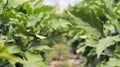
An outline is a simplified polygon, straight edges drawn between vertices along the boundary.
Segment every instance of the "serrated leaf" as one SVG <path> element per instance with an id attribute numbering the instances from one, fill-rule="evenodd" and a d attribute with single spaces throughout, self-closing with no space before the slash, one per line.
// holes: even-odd
<path id="1" fill-rule="evenodd" d="M 98 39 L 102 36 L 103 32 L 103 22 L 102 24 L 101 20 L 98 19 L 94 11 L 88 6 L 83 6 L 81 9 L 80 7 L 78 11 L 77 9 L 72 12 L 72 14 L 74 14 L 73 18 L 75 19 L 71 21 L 73 21 L 73 24 L 76 24 L 76 27 L 81 29 L 85 30 L 85 31 L 84 35 L 88 38 L 86 38 L 86 43 L 85 41 L 86 45 L 93 47 L 95 47 L 97 42 L 98 42 Z"/>
<path id="2" fill-rule="evenodd" d="M 100 39 L 99 42 L 96 47 L 97 57 L 99 57 L 106 48 L 112 45 L 115 45 L 113 44 L 117 41 L 120 41 L 120 37 L 118 36 L 111 36 L 113 37 L 108 36 L 108 37 Z"/>
<path id="3" fill-rule="evenodd" d="M 26 54 L 27 60 L 24 59 L 20 61 L 23 65 L 25 67 L 48 67 L 46 63 L 45 63 L 40 55 L 33 54 L 26 52 Z"/>

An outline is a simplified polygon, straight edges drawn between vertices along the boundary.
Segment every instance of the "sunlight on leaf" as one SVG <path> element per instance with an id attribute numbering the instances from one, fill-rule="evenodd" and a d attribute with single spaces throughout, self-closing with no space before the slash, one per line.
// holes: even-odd
<path id="1" fill-rule="evenodd" d="M 39 35 L 36 34 L 36 38 L 37 37 L 40 39 L 45 39 L 46 37 Z"/>
<path id="2" fill-rule="evenodd" d="M 9 53 L 9 52 L 6 47 L 4 47 L 0 49 L 0 58 L 5 59 L 12 60 L 16 62 L 19 62 L 19 58 Z"/>
<path id="3" fill-rule="evenodd" d="M 0 40 L 0 48 L 2 48 L 4 46 L 5 40 Z"/>

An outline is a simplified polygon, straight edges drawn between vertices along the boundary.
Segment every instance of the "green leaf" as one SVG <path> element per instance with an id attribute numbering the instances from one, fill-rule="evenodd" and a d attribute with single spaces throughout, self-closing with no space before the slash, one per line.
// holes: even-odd
<path id="1" fill-rule="evenodd" d="M 6 40 L 0 40 L 0 48 L 4 47 L 5 41 Z"/>
<path id="2" fill-rule="evenodd" d="M 117 41 L 120 41 L 120 37 L 118 36 L 111 36 L 113 37 L 108 36 L 108 37 L 100 39 L 99 42 L 96 47 L 97 57 L 99 57 L 106 48 L 112 45 L 115 45 L 113 44 Z"/>
<path id="3" fill-rule="evenodd" d="M 12 61 L 18 62 L 19 60 L 19 58 L 11 54 L 6 47 L 2 47 L 4 48 L 0 48 L 0 58 L 10 60 L 14 60 Z"/>
<path id="4" fill-rule="evenodd" d="M 24 59 L 20 61 L 23 65 L 23 67 L 48 67 L 47 64 L 48 63 L 45 63 L 40 55 L 33 54 L 26 52 L 26 54 L 27 60 Z"/>
<path id="5" fill-rule="evenodd" d="M 6 46 L 8 47 L 8 51 L 12 54 L 16 54 L 21 52 L 20 47 L 15 45 L 9 45 L 11 46 Z"/>
<path id="6" fill-rule="evenodd" d="M 93 7 L 90 7 L 87 3 L 85 7 L 84 4 L 81 8 L 79 7 L 78 7 L 72 11 L 72 14 L 68 13 L 70 16 L 74 18 L 75 19 L 70 21 L 72 21 L 75 26 L 76 24 L 75 28 L 76 26 L 79 30 L 79 28 L 84 30 L 85 31 L 84 36 L 86 36 L 86 40 L 85 44 L 92 47 L 96 47 L 95 46 L 97 43 L 99 38 L 103 36 L 104 36 L 103 33 L 103 25 L 102 21 L 98 19 L 98 17 L 92 8 Z"/>
<path id="7" fill-rule="evenodd" d="M 13 45 L 9 45 L 11 46 L 7 46 L 8 50 L 10 54 L 15 54 L 20 55 L 15 57 L 24 58 L 22 57 L 26 58 L 25 53 L 22 51 L 21 50 L 19 46 Z"/>
<path id="8" fill-rule="evenodd" d="M 117 11 L 120 15 L 120 3 L 118 3 L 117 7 Z"/>
<path id="9" fill-rule="evenodd" d="M 120 67 L 120 59 L 116 58 L 109 58 L 111 59 L 107 62 L 104 62 L 96 66 L 99 67 Z"/>
<path id="10" fill-rule="evenodd" d="M 35 46 L 30 49 L 36 50 L 40 50 L 39 51 L 51 49 L 51 48 L 45 45 L 40 45 L 42 46 Z"/>
<path id="11" fill-rule="evenodd" d="M 56 30 L 60 28 L 64 28 L 64 29 L 68 28 L 68 25 L 70 25 L 70 22 L 66 20 L 62 19 L 56 19 L 58 18 L 49 20 L 49 23 L 51 23 L 51 27 Z"/>
<path id="12" fill-rule="evenodd" d="M 71 13 L 77 17 L 79 17 L 83 22 L 80 21 L 78 22 L 82 24 L 81 27 L 84 23 L 85 26 L 83 26 L 84 28 L 91 27 L 92 30 L 92 28 L 95 29 L 96 29 L 96 31 L 100 32 L 102 35 L 103 31 L 102 32 L 103 28 L 103 24 L 97 17 L 97 16 L 94 11 L 90 6 L 91 5 L 86 4 L 86 6 L 82 5 L 84 6 L 80 8 L 78 7 L 79 8 L 75 10 Z M 84 27 L 86 26 L 87 24 L 87 27 Z M 89 31 L 90 29 L 90 28 L 88 29 Z M 78 9 L 79 9 L 79 10 L 78 11 Z"/>
<path id="13" fill-rule="evenodd" d="M 3 1 L 1 0 L 0 1 L 0 8 L 1 6 L 1 5 Z"/>
<path id="14" fill-rule="evenodd" d="M 35 8 L 39 8 L 39 7 L 43 6 L 43 1 L 45 0 L 40 0 L 36 1 L 36 3 L 34 5 Z"/>
<path id="15" fill-rule="evenodd" d="M 9 11 L 6 11 L 2 13 L 2 17 L 5 18 L 17 18 L 17 17 L 13 12 Z"/>
<path id="16" fill-rule="evenodd" d="M 23 7 L 25 9 L 26 9 L 29 14 L 32 14 L 33 12 L 33 7 L 29 4 L 31 3 L 25 3 Z"/>
<path id="17" fill-rule="evenodd" d="M 28 36 L 34 36 L 34 35 L 33 31 L 29 30 L 27 30 L 22 24 L 18 23 L 15 23 L 17 24 L 13 24 L 17 27 L 17 33 L 21 33 Z"/>
<path id="18" fill-rule="evenodd" d="M 26 2 L 31 0 L 8 0 L 8 2 L 9 6 L 13 6 L 11 7 L 15 8 L 19 5 L 21 5 Z"/>
<path id="19" fill-rule="evenodd" d="M 41 6 L 43 7 L 36 8 L 34 11 L 35 14 L 38 14 L 42 12 L 46 12 L 52 10 L 53 8 L 54 7 L 46 6 Z"/>

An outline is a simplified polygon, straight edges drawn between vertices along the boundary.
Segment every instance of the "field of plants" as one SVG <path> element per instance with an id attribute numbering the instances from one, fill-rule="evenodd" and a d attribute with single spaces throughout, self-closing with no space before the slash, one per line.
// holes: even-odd
<path id="1" fill-rule="evenodd" d="M 84 0 L 77 4 L 73 6 L 66 5 L 68 6 L 64 9 L 60 7 L 58 6 L 60 5 L 54 6 L 43 5 L 44 0 L 0 0 L 0 67 L 51 67 L 49 66 L 52 60 L 58 60 L 60 61 L 56 63 L 64 63 L 64 65 L 54 66 L 50 66 L 53 67 L 120 67 L 120 0 Z M 75 63 L 71 62 L 67 65 L 68 62 L 66 60 L 71 58 L 76 61 L 80 59 L 81 59 L 81 63 L 79 65 L 75 66 L 76 65 L 69 66 L 69 64 L 76 64 L 77 62 Z"/>

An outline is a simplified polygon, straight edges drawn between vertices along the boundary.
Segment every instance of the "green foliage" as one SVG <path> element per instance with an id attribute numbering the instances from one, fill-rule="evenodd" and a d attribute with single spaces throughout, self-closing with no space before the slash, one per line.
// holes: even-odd
<path id="1" fill-rule="evenodd" d="M 16 67 L 18 63 L 19 64 L 20 64 L 24 67 L 31 67 L 29 66 L 36 67 L 47 67 L 46 57 L 45 56 L 47 52 L 47 50 L 51 50 L 52 43 L 64 41 L 67 41 L 69 45 L 70 45 L 74 48 L 77 48 L 77 54 L 86 58 L 86 62 L 83 65 L 83 67 L 119 67 L 120 51 L 120 41 L 120 34 L 119 36 L 120 30 L 120 4 L 119 0 L 85 0 L 83 1 L 79 4 L 74 7 L 71 7 L 62 14 L 61 15 L 57 15 L 55 14 L 55 10 L 54 8 L 50 6 L 46 6 L 42 5 L 42 0 L 6 0 L 6 3 L 4 0 L 0 0 L 0 60 L 0 66 L 11 67 Z"/>
<path id="2" fill-rule="evenodd" d="M 115 58 L 109 58 L 111 59 L 107 62 L 104 62 L 103 60 L 102 64 L 97 66 L 98 67 L 119 67 L 119 65 L 120 67 L 119 62 L 120 64 L 119 59 Z"/>
<path id="3" fill-rule="evenodd" d="M 96 50 L 98 57 L 100 56 L 103 51 L 104 50 L 108 47 L 115 44 L 115 42 L 119 41 L 120 40 L 119 36 L 115 36 L 111 37 L 108 36 L 107 38 L 104 38 L 100 40 L 99 41 L 97 45 Z"/>
<path id="4" fill-rule="evenodd" d="M 27 0 L 6 0 L 6 3 L 4 0 L 0 0 L 0 60 L 0 67 L 4 66 L 11 67 L 15 67 L 19 66 L 26 67 L 47 67 L 48 63 L 45 60 L 45 56 L 46 50 L 50 50 L 51 48 L 47 45 L 50 42 L 45 38 L 51 38 L 52 33 L 55 31 L 54 29 L 58 30 L 56 29 L 60 26 L 58 26 L 54 28 L 53 26 L 56 26 L 51 22 L 48 21 L 54 19 L 54 17 L 50 17 L 53 13 L 54 12 L 53 7 L 48 6 L 44 6 L 40 3 L 42 2 L 41 0 L 36 2 L 37 1 Z M 45 42 L 49 42 L 47 43 L 43 43 Z"/>
<path id="5" fill-rule="evenodd" d="M 10 6 L 14 8 L 15 8 L 20 5 L 21 5 L 26 2 L 31 0 L 8 0 L 9 7 Z"/>
<path id="6" fill-rule="evenodd" d="M 117 49 L 115 48 L 119 48 L 120 35 L 119 37 L 120 30 L 119 15 L 120 17 L 119 10 L 119 4 L 120 2 L 115 0 L 109 0 L 111 1 L 105 0 L 84 0 L 83 2 L 72 9 L 68 13 L 69 16 L 74 19 L 70 20 L 74 26 L 73 29 L 74 30 L 70 30 L 68 36 L 73 37 L 72 39 L 71 37 L 70 43 L 72 43 L 75 47 L 79 48 L 77 49 L 77 53 L 81 56 L 85 57 L 86 58 L 86 62 L 82 65 L 80 66 L 87 67 L 97 67 L 95 66 L 102 67 L 119 67 L 119 63 L 116 62 L 120 60 L 115 60 L 118 59 L 119 59 L 119 50 L 116 52 Z M 76 42 L 77 41 L 79 42 Z"/>

